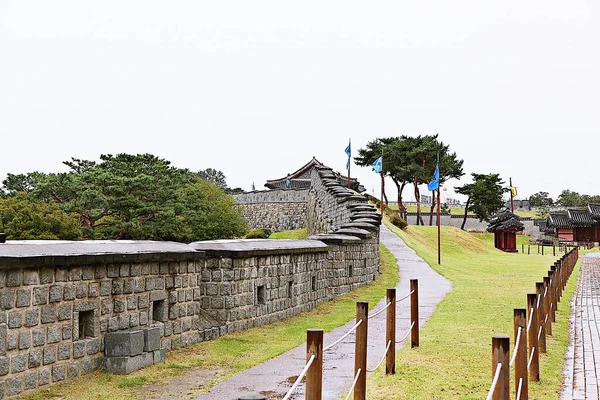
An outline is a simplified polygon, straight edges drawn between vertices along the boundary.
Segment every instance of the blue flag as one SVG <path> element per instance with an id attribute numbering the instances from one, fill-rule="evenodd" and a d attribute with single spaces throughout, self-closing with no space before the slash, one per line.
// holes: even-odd
<path id="1" fill-rule="evenodd" d="M 255 191 L 255 185 L 253 181 L 252 186 L 252 191 Z"/>
<path id="2" fill-rule="evenodd" d="M 431 191 L 438 190 L 439 188 L 439 162 L 438 162 L 435 169 L 433 179 L 429 182 L 428 186 L 428 190 Z"/>
<path id="3" fill-rule="evenodd" d="M 351 156 L 351 146 L 350 144 L 345 148 L 345 152 L 350 159 Z"/>
<path id="4" fill-rule="evenodd" d="M 382 172 L 382 156 L 379 157 L 379 158 L 372 163 L 372 166 L 377 174 Z"/>
<path id="5" fill-rule="evenodd" d="M 350 157 L 347 162 L 346 169 L 347 170 L 351 169 L 350 168 Z"/>

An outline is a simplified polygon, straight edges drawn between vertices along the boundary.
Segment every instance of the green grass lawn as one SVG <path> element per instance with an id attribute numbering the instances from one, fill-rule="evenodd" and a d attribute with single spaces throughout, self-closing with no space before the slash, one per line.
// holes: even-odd
<path id="1" fill-rule="evenodd" d="M 308 238 L 308 230 L 305 228 L 302 229 L 292 230 L 277 232 L 272 233 L 269 237 L 269 239 L 304 239 Z"/>
<path id="2" fill-rule="evenodd" d="M 368 301 L 371 309 L 385 296 L 386 289 L 397 285 L 399 279 L 398 268 L 394 256 L 380 244 L 381 256 L 380 276 L 373 282 L 352 292 L 320 305 L 311 311 L 262 327 L 254 328 L 224 336 L 216 340 L 202 343 L 167 353 L 167 363 L 155 365 L 124 377 L 97 371 L 79 379 L 24 395 L 20 399 L 38 399 L 61 398 L 67 400 L 110 400 L 143 399 L 143 394 L 135 390 L 138 386 L 166 384 L 173 376 L 182 375 L 192 368 L 198 367 L 225 370 L 225 373 L 204 388 L 207 389 L 239 372 L 275 357 L 305 342 L 307 329 L 322 329 L 326 332 L 343 325 L 355 317 L 356 301 Z M 301 371 L 289 370 L 290 376 L 297 375 Z"/>
<path id="3" fill-rule="evenodd" d="M 405 347 L 398 352 L 397 359 L 396 375 L 387 377 L 380 372 L 369 377 L 368 386 L 368 399 L 484 399 L 491 385 L 491 340 L 493 335 L 506 335 L 510 337 L 512 351 L 513 339 L 513 308 L 526 308 L 526 293 L 535 293 L 535 282 L 542 281 L 555 257 L 549 256 L 510 254 L 494 249 L 489 238 L 480 234 L 470 234 L 451 227 L 442 227 L 442 266 L 437 266 L 436 239 L 436 227 L 410 227 L 404 232 L 390 226 L 398 235 L 436 270 L 452 282 L 453 289 L 438 306 L 435 312 L 420 332 L 420 348 L 412 349 Z M 568 338 L 567 324 L 569 299 L 576 285 L 576 273 L 571 279 L 557 313 L 557 321 L 553 327 L 554 336 L 547 339 L 548 352 L 540 357 L 541 383 L 530 383 L 529 399 L 548 399 L 557 398 L 560 389 L 563 358 Z M 511 370 L 511 380 L 515 376 Z M 510 389 L 514 391 L 514 381 Z"/>

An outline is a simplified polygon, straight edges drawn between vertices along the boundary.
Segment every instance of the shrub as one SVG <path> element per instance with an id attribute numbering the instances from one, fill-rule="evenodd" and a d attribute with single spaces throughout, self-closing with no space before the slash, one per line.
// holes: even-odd
<path id="1" fill-rule="evenodd" d="M 401 217 L 396 213 L 394 213 L 394 214 L 390 216 L 390 222 L 395 226 L 403 230 L 408 226 L 407 222 Z"/>
<path id="2" fill-rule="evenodd" d="M 267 228 L 258 228 L 250 231 L 245 237 L 247 239 L 264 239 L 268 238 L 271 234 L 271 230 Z"/>

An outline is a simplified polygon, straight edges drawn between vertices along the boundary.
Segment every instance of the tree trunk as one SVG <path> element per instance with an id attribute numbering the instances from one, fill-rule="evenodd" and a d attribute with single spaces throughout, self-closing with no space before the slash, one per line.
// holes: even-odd
<path id="1" fill-rule="evenodd" d="M 432 202 L 430 210 L 429 221 L 429 226 L 432 226 L 433 221 L 433 217 L 434 209 L 436 202 L 436 191 L 432 191 Z"/>
<path id="2" fill-rule="evenodd" d="M 464 230 L 464 227 L 466 223 L 467 218 L 468 210 L 470 203 L 471 198 L 469 197 L 468 196 L 467 202 L 465 206 L 465 210 L 463 222 L 461 226 L 461 230 Z"/>
<path id="3" fill-rule="evenodd" d="M 420 193 L 419 189 L 418 188 L 418 182 L 416 178 L 415 177 L 414 184 L 414 192 L 417 205 L 417 225 L 424 225 L 424 223 L 421 214 Z"/>
<path id="4" fill-rule="evenodd" d="M 401 185 L 398 180 L 394 178 L 392 178 L 392 179 L 396 186 L 398 195 L 397 194 L 398 207 L 398 211 L 401 217 L 406 220 L 406 209 L 404 205 L 403 204 L 402 197 L 402 193 L 404 188 L 406 184 L 407 183 L 403 181 Z"/>

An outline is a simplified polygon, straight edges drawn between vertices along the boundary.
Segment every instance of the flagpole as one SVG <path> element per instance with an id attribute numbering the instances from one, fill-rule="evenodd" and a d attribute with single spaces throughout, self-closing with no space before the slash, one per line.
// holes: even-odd
<path id="1" fill-rule="evenodd" d="M 438 183 L 437 213 L 437 217 L 438 249 L 438 265 L 442 264 L 441 263 L 441 214 L 440 207 L 441 199 L 440 190 L 440 186 Z M 438 168 L 438 175 L 439 173 L 439 152 L 438 154 L 438 158 L 437 162 Z"/>
<path id="2" fill-rule="evenodd" d="M 381 192 L 380 203 L 381 215 L 383 219 L 384 211 L 384 179 L 383 160 L 383 150 L 382 148 L 381 157 Z"/>
<path id="3" fill-rule="evenodd" d="M 509 178 L 510 192 L 510 200 L 511 212 L 514 213 L 514 209 L 513 194 L 512 178 Z"/>
<path id="4" fill-rule="evenodd" d="M 349 190 L 350 186 L 350 161 L 351 157 L 352 156 L 348 155 L 348 162 L 347 179 L 347 187 Z M 349 138 L 349 147 L 351 150 L 351 138 Z"/>

